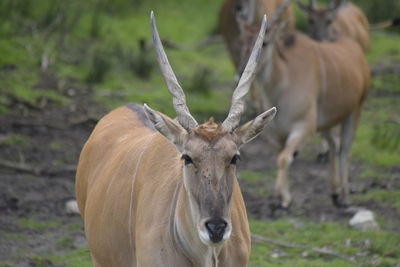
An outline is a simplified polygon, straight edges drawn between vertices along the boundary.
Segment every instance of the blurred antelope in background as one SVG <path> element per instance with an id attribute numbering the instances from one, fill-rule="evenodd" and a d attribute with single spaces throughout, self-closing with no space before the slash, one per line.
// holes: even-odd
<path id="1" fill-rule="evenodd" d="M 276 150 L 278 154 L 277 161 L 278 170 L 275 188 L 275 199 L 271 206 L 273 210 L 278 207 L 288 208 L 292 200 L 287 179 L 287 174 L 295 153 L 299 150 L 309 136 L 318 131 L 322 134 L 329 144 L 330 158 L 330 181 L 333 201 L 336 206 L 342 206 L 347 203 L 349 191 L 348 180 L 348 159 L 352 142 L 359 119 L 363 102 L 368 92 L 370 76 L 369 69 L 362 49 L 356 42 L 349 38 L 344 37 L 331 42 L 318 42 L 299 32 L 287 34 L 280 38 L 286 26 L 284 21 L 275 25 L 269 24 L 264 42 L 260 64 L 255 80 L 263 89 L 270 104 L 277 107 L 280 111 L 276 118 L 268 127 L 268 136 L 269 142 Z M 254 31 L 254 24 L 242 28 L 241 35 L 250 36 L 253 32 L 253 39 L 249 38 L 247 45 L 241 47 L 246 51 L 253 43 L 255 38 Z M 333 140 L 331 129 L 339 124 L 341 128 L 339 147 Z M 245 24 L 249 21 L 241 21 Z"/>
<path id="2" fill-rule="evenodd" d="M 276 17 L 279 21 L 284 20 L 288 21 L 285 31 L 290 32 L 294 30 L 295 22 L 294 11 L 290 5 L 291 1 L 285 2 L 288 0 L 225 0 L 222 5 L 219 12 L 219 27 L 225 43 L 236 70 L 243 69 L 243 68 L 247 62 L 247 57 L 240 55 L 245 52 L 243 51 L 242 46 L 247 43 L 246 36 L 241 36 L 239 32 L 244 32 L 239 28 L 242 27 L 241 21 L 251 22 L 255 25 L 260 25 L 262 17 L 265 14 L 270 17 L 277 13 L 281 13 L 281 15 Z M 251 102 L 253 106 L 257 111 L 262 111 L 266 106 L 266 99 L 265 95 L 257 84 L 253 84 L 252 88 L 250 92 L 251 96 Z M 240 20 L 238 20 L 238 16 L 240 16 Z M 236 77 L 240 77 L 239 73 Z"/>
<path id="3" fill-rule="evenodd" d="M 100 120 L 82 150 L 78 165 L 76 180 L 76 192 L 79 208 L 85 224 L 85 231 L 94 266 L 141 266 L 147 267 L 158 266 L 181 267 L 195 266 L 220 267 L 243 267 L 248 265 L 250 250 L 250 235 L 245 206 L 236 176 L 236 162 L 240 159 L 239 148 L 260 134 L 266 123 L 274 117 L 276 109 L 272 108 L 243 125 L 239 126 L 240 117 L 244 110 L 244 99 L 254 78 L 259 59 L 266 26 L 265 17 L 248 63 L 233 95 L 229 114 L 222 124 L 217 124 L 211 119 L 206 123 L 199 125 L 190 113 L 186 103 L 185 96 L 168 61 L 158 34 L 154 18 L 152 13 L 151 20 L 153 39 L 159 64 L 169 90 L 173 97 L 173 103 L 177 116 L 177 121 L 145 105 L 144 107 L 134 104 L 114 110 Z"/>
<path id="4" fill-rule="evenodd" d="M 224 0 L 219 12 L 219 24 L 220 30 L 233 62 L 236 68 L 239 68 L 241 48 L 241 41 L 239 37 L 239 25 L 237 19 L 237 15 L 240 14 L 246 16 L 248 13 L 255 17 L 241 18 L 258 25 L 261 23 L 262 16 L 265 14 L 269 17 L 276 13 L 277 10 L 285 0 Z M 295 26 L 295 19 L 292 7 L 290 6 L 284 10 L 284 13 L 281 17 L 282 20 L 289 20 L 287 31 L 292 31 Z"/>
<path id="5" fill-rule="evenodd" d="M 352 39 L 360 45 L 365 53 L 367 52 L 369 45 L 369 22 L 362 10 L 361 10 L 351 2 L 344 0 L 330 0 L 326 8 L 318 7 L 316 1 L 317 0 L 309 0 L 308 6 L 303 3 L 302 0 L 298 0 L 297 2 L 301 9 L 307 13 L 308 17 L 309 34 L 314 40 L 321 41 L 333 41 L 342 37 L 347 37 Z M 318 162 L 327 162 L 329 155 L 329 146 L 327 142 L 323 140 L 323 148 L 322 152 L 318 154 Z M 338 137 L 335 138 L 338 145 Z"/>
<path id="6" fill-rule="evenodd" d="M 351 2 L 343 0 L 330 0 L 327 8 L 317 7 L 316 0 L 310 0 L 309 5 L 305 5 L 301 0 L 297 0 L 298 4 L 308 15 L 309 31 L 312 38 L 318 41 L 332 41 L 342 37 L 348 37 L 356 41 L 362 48 L 364 52 L 367 52 L 369 44 L 369 22 L 363 11 Z"/>

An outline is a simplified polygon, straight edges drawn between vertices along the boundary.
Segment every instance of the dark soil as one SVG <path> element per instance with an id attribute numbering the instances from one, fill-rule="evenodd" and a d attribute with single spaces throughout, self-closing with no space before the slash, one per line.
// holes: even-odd
<path id="1" fill-rule="evenodd" d="M 75 167 L 82 147 L 98 119 L 105 113 L 105 109 L 93 101 L 90 89 L 79 89 L 70 88 L 68 105 L 61 105 L 49 102 L 39 107 L 31 107 L 22 103 L 16 103 L 11 114 L 0 116 L 0 140 L 15 140 L 11 142 L 0 142 L 0 263 L 5 262 L 10 263 L 14 266 L 36 266 L 33 258 L 37 255 L 59 253 L 85 246 L 84 234 L 80 217 L 66 214 L 64 202 L 74 198 L 74 183 Z M 261 137 L 244 148 L 242 155 L 241 169 L 257 172 L 269 173 L 264 180 L 249 184 L 245 179 L 241 180 L 242 189 L 250 217 L 269 219 L 284 216 L 306 217 L 316 221 L 347 221 L 351 214 L 343 210 L 336 209 L 331 202 L 327 176 L 327 165 L 315 163 L 314 159 L 320 145 L 311 145 L 297 157 L 291 169 L 290 179 L 294 202 L 289 211 L 278 212 L 272 218 L 268 198 L 272 194 L 274 182 L 275 158 Z M 391 170 L 392 174 L 386 179 L 366 179 L 352 183 L 353 194 L 362 194 L 374 187 L 383 187 L 400 188 L 399 178 L 394 181 L 389 177 L 400 176 L 400 168 Z M 400 212 L 389 205 L 372 201 L 364 203 L 354 203 L 376 211 L 384 220 L 396 222 L 400 221 Z M 364 166 L 358 162 L 351 165 L 351 176 L 355 176 Z M 255 194 L 254 189 L 265 188 L 266 194 Z M 400 231 L 399 225 L 388 225 L 391 230 Z M 44 226 L 32 225 L 29 222 L 41 222 Z M 42 266 L 55 266 L 50 261 Z M 46 81 L 53 81 L 47 77 Z"/>
<path id="2" fill-rule="evenodd" d="M 265 173 L 265 179 L 259 182 L 251 183 L 246 182 L 245 177 L 242 178 L 241 184 L 248 211 L 254 218 L 269 219 L 278 218 L 282 216 L 287 216 L 304 217 L 312 220 L 316 222 L 333 221 L 348 221 L 357 209 L 362 208 L 369 209 L 377 213 L 377 216 L 389 222 L 398 222 L 400 219 L 400 210 L 395 208 L 391 205 L 375 201 L 358 202 L 353 200 L 350 207 L 342 209 L 338 209 L 332 203 L 328 175 L 328 164 L 316 162 L 320 147 L 318 144 L 309 144 L 295 159 L 290 169 L 289 179 L 293 202 L 287 211 L 279 211 L 274 214 L 269 207 L 270 199 L 273 194 L 275 180 L 276 156 L 271 152 L 260 137 L 258 140 L 246 146 L 242 154 L 243 161 L 241 168 L 245 170 L 250 170 L 258 172 Z M 351 181 L 350 188 L 352 196 L 356 195 L 365 194 L 370 190 L 376 188 L 392 190 L 398 190 L 400 187 L 400 173 L 398 168 L 394 168 L 384 174 L 387 177 L 369 177 L 362 179 L 356 179 L 363 168 L 369 167 L 357 162 L 352 162 L 350 169 L 350 177 Z M 258 188 L 266 188 L 267 196 L 252 193 Z M 400 231 L 400 226 L 396 223 L 385 226 L 391 230 L 396 231 Z"/>

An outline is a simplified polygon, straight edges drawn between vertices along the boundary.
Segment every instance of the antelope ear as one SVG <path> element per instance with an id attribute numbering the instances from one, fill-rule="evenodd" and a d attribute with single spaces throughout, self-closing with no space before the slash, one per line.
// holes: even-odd
<path id="1" fill-rule="evenodd" d="M 239 146 L 250 141 L 256 137 L 261 133 L 268 121 L 272 120 L 278 110 L 274 107 L 267 111 L 257 116 L 254 120 L 250 121 L 236 129 L 234 132 L 236 134 L 237 138 L 236 142 L 238 146 Z"/>
<path id="2" fill-rule="evenodd" d="M 153 124 L 158 131 L 164 136 L 176 145 L 179 151 L 183 151 L 183 144 L 185 139 L 188 134 L 186 130 L 180 125 L 178 121 L 172 119 L 165 115 L 160 112 L 154 110 L 145 104 L 144 105 L 144 110 L 148 118 Z"/>

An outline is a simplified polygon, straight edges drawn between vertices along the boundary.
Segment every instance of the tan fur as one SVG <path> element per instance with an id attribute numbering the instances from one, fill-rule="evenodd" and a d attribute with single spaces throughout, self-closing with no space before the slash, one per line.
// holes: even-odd
<path id="1" fill-rule="evenodd" d="M 268 133 L 268 139 L 278 152 L 277 164 L 278 172 L 275 190 L 278 204 L 284 207 L 288 207 L 292 200 L 287 179 L 287 171 L 293 159 L 294 153 L 299 150 L 309 136 L 318 131 L 323 132 L 327 137 L 332 128 L 336 125 L 342 125 L 341 144 L 340 149 L 330 142 L 332 154 L 331 165 L 331 176 L 332 193 L 336 197 L 335 204 L 339 204 L 338 195 L 340 195 L 340 203 L 346 203 L 348 196 L 348 181 L 347 164 L 350 147 L 357 125 L 361 110 L 362 104 L 368 92 L 370 77 L 368 65 L 361 47 L 350 38 L 343 37 L 333 42 L 316 42 L 300 32 L 293 33 L 294 45 L 286 46 L 283 41 L 279 39 L 268 45 L 264 49 L 258 74 L 255 81 L 262 87 L 270 104 L 275 106 L 281 111 L 270 125 Z"/>
<path id="2" fill-rule="evenodd" d="M 192 220 L 188 197 L 183 181 L 183 165 L 180 154 L 173 143 L 160 134 L 145 126 L 135 112 L 123 106 L 111 112 L 100 120 L 83 148 L 78 165 L 76 180 L 76 194 L 78 203 L 85 225 L 86 236 L 95 266 L 111 267 L 130 266 L 168 266 L 172 267 L 211 266 L 211 258 L 207 258 L 208 248 L 200 242 L 195 232 L 188 232 Z M 229 216 L 232 224 L 232 236 L 221 246 L 217 246 L 219 267 L 247 266 L 250 250 L 250 235 L 244 203 L 237 180 L 234 178 L 232 198 Z M 220 136 L 219 127 L 212 120 L 202 125 L 194 131 L 203 136 Z M 186 241 L 176 239 L 175 232 L 176 227 L 185 232 Z M 229 146 L 230 143 L 221 139 L 216 146 Z M 202 258 L 198 258 L 192 254 L 207 255 Z"/>
<path id="3" fill-rule="evenodd" d="M 334 20 L 332 27 L 335 32 L 343 36 L 351 38 L 357 42 L 362 48 L 365 53 L 368 49 L 369 45 L 369 23 L 367 18 L 363 12 L 356 6 L 352 3 L 347 3 L 339 8 L 336 20 Z"/>
<path id="4" fill-rule="evenodd" d="M 230 56 L 236 70 L 238 76 L 240 76 L 239 70 L 244 66 L 245 62 L 241 61 L 242 48 L 244 40 L 240 35 L 240 31 L 238 23 L 235 17 L 235 6 L 244 2 L 253 1 L 251 0 L 224 0 L 219 11 L 219 27 Z M 255 0 L 257 7 L 257 12 L 254 18 L 254 24 L 258 30 L 263 15 L 266 14 L 269 20 L 272 18 L 279 6 L 285 2 L 285 0 Z M 250 94 L 251 101 L 257 112 L 261 112 L 265 110 L 267 100 L 266 100 L 261 87 L 257 84 L 253 82 Z M 291 32 L 295 27 L 295 18 L 292 6 L 289 6 L 285 11 L 279 21 L 288 20 L 287 32 Z"/>
<path id="5" fill-rule="evenodd" d="M 233 62 L 236 68 L 240 67 L 239 66 L 241 46 L 239 38 L 239 26 L 235 18 L 235 6 L 241 1 L 250 1 L 248 0 L 224 0 L 219 12 L 219 22 L 220 30 Z M 254 25 L 260 25 L 262 17 L 266 13 L 269 20 L 273 15 L 279 6 L 286 1 L 282 0 L 256 0 L 257 4 L 257 14 L 255 17 Z M 295 19 L 293 10 L 291 6 L 289 6 L 283 15 L 282 20 L 288 19 L 289 22 L 287 30 L 288 32 L 293 30 L 295 26 Z"/>
<path id="6" fill-rule="evenodd" d="M 218 124 L 214 123 L 214 119 L 210 118 L 207 122 L 194 129 L 193 132 L 199 137 L 209 141 L 210 142 L 214 140 L 218 140 L 220 138 L 226 133 L 221 132 L 221 128 Z"/>

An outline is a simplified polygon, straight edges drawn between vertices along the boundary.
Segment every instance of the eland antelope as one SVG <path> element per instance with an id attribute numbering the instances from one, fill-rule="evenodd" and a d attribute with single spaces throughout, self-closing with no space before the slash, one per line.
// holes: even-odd
<path id="1" fill-rule="evenodd" d="M 272 108 L 239 127 L 240 117 L 244 110 L 244 98 L 254 77 L 259 58 L 266 27 L 266 19 L 264 18 L 258 37 L 244 72 L 233 95 L 229 114 L 222 124 L 217 124 L 211 118 L 208 122 L 199 125 L 189 112 L 183 91 L 169 63 L 158 34 L 153 14 L 151 20 L 153 39 L 160 68 L 173 99 L 173 103 L 177 116 L 177 121 L 145 105 L 144 107 L 134 104 L 114 110 L 100 120 L 84 146 L 79 159 L 76 180 L 76 192 L 79 209 L 84 221 L 86 235 L 94 266 L 111 267 L 131 266 L 152 267 L 156 266 L 177 267 L 243 267 L 248 265 L 250 250 L 250 232 L 244 202 L 235 173 L 236 164 L 240 157 L 239 148 L 260 134 L 266 123 L 274 117 L 276 109 Z"/>
<path id="2" fill-rule="evenodd" d="M 277 107 L 280 111 L 274 121 L 269 124 L 267 134 L 268 141 L 276 150 L 278 155 L 277 160 L 278 171 L 275 189 L 275 198 L 271 206 L 273 210 L 278 207 L 288 208 L 292 200 L 287 179 L 287 174 L 295 153 L 299 150 L 309 136 L 320 131 L 329 144 L 330 158 L 330 181 L 333 201 L 336 206 L 341 206 L 347 203 L 349 191 L 348 180 L 348 158 L 352 142 L 358 123 L 363 102 L 369 89 L 370 72 L 362 49 L 352 38 L 341 38 L 333 42 L 318 42 L 299 32 L 285 34 L 284 38 L 279 38 L 285 28 L 285 22 L 274 25 L 269 24 L 263 46 L 261 58 L 255 80 L 263 89 L 270 104 Z M 253 39 L 247 37 L 248 43 L 241 48 L 245 51 L 254 43 L 255 33 L 254 24 L 247 27 L 241 27 L 245 32 L 240 33 L 246 36 L 253 34 Z M 331 131 L 336 125 L 341 125 L 340 147 L 334 141 Z"/>
<path id="3" fill-rule="evenodd" d="M 275 20 L 288 20 L 286 31 L 291 32 L 295 26 L 295 19 L 293 10 L 291 5 L 291 0 L 225 0 L 222 5 L 219 12 L 219 27 L 225 43 L 236 70 L 244 68 L 247 58 L 241 55 L 243 52 L 242 48 L 244 43 L 247 43 L 247 40 L 243 40 L 244 36 L 240 36 L 240 32 L 244 32 L 239 28 L 242 26 L 237 17 L 240 13 L 241 20 L 252 21 L 254 25 L 259 25 L 263 14 L 267 14 L 270 18 L 274 14 L 280 13 L 279 17 L 275 15 L 270 22 L 271 24 Z M 265 110 L 266 102 L 266 98 L 260 87 L 254 82 L 250 91 L 251 98 L 249 102 L 252 103 L 252 107 L 259 112 Z M 252 16 L 248 16 L 248 14 L 252 14 Z M 237 75 L 236 79 L 241 75 Z"/>
<path id="4" fill-rule="evenodd" d="M 225 0 L 222 5 L 219 12 L 219 24 L 220 30 L 233 62 L 236 68 L 239 68 L 241 56 L 240 57 L 241 49 L 241 41 L 238 37 L 240 32 L 239 25 L 236 18 L 237 14 L 254 14 L 254 17 L 241 18 L 247 21 L 251 21 L 255 24 L 260 24 L 263 15 L 266 14 L 269 18 L 277 11 L 285 0 Z M 287 29 L 288 31 L 292 31 L 295 26 L 295 19 L 293 10 L 291 6 L 283 9 L 284 13 L 281 18 L 289 21 Z M 256 9 L 251 11 L 248 9 Z"/>
<path id="5" fill-rule="evenodd" d="M 361 10 L 351 2 L 344 0 L 330 0 L 326 8 L 317 7 L 316 0 L 310 0 L 308 6 L 303 3 L 302 0 L 298 0 L 297 2 L 300 8 L 308 14 L 308 21 L 309 33 L 314 40 L 321 41 L 333 41 L 342 36 L 351 38 L 357 42 L 366 54 L 369 44 L 369 23 L 367 18 Z M 318 154 L 318 161 L 322 162 L 326 162 L 329 156 L 329 146 L 327 142 L 323 140 L 323 148 L 322 152 Z M 336 139 L 338 142 L 337 136 Z"/>
<path id="6" fill-rule="evenodd" d="M 308 15 L 309 31 L 312 38 L 319 41 L 323 41 L 326 40 L 331 41 L 341 37 L 342 36 L 351 38 L 357 42 L 362 48 L 364 52 L 367 52 L 369 44 L 369 23 L 367 18 L 363 12 L 357 6 L 350 2 L 342 0 L 331 0 L 326 8 L 317 7 L 316 0 L 310 0 L 309 5 L 305 5 L 301 0 L 298 0 L 298 4 Z"/>

